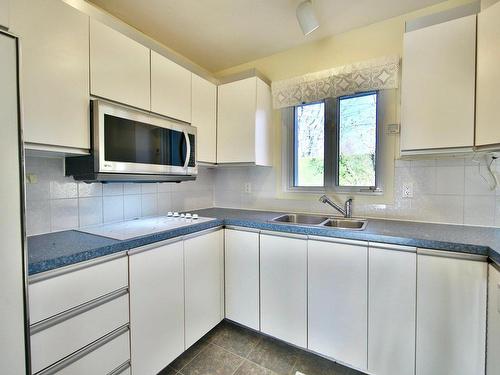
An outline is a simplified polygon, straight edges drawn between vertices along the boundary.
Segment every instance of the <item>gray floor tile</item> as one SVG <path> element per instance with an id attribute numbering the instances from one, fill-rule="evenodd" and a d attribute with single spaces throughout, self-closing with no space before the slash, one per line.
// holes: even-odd
<path id="1" fill-rule="evenodd" d="M 281 375 L 288 375 L 292 369 L 298 357 L 299 350 L 280 341 L 268 337 L 264 337 L 250 353 L 248 357 L 249 360 L 256 363 Z"/>
<path id="2" fill-rule="evenodd" d="M 235 373 L 234 375 L 277 375 L 272 371 L 247 360 L 245 360 L 238 369 Z"/>
<path id="3" fill-rule="evenodd" d="M 171 367 L 169 366 L 166 367 L 166 368 L 161 371 L 158 375 L 176 375 L 177 373 L 177 371 Z"/>
<path id="4" fill-rule="evenodd" d="M 209 344 L 206 348 L 181 370 L 181 374 L 186 375 L 232 375 L 242 362 L 242 358 L 223 349 L 215 345 Z"/>
<path id="5" fill-rule="evenodd" d="M 212 343 L 222 347 L 227 350 L 240 356 L 245 357 L 249 354 L 252 349 L 257 345 L 261 338 L 261 335 L 252 331 L 228 322 L 222 322 L 209 336 L 207 339 Z"/>
<path id="6" fill-rule="evenodd" d="M 349 369 L 334 362 L 313 354 L 304 351 L 300 353 L 293 369 L 292 374 L 296 375 L 295 374 L 297 371 L 305 375 L 361 375 L 362 373 Z"/>
<path id="7" fill-rule="evenodd" d="M 186 351 L 180 356 L 172 362 L 169 366 L 178 371 L 179 371 L 195 358 L 197 355 L 209 345 L 206 341 L 202 339 L 194 344 Z"/>

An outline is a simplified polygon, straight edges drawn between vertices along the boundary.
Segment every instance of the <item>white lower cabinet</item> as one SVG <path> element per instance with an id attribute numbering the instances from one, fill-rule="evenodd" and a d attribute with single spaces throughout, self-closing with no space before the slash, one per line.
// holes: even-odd
<path id="1" fill-rule="evenodd" d="M 449 258 L 441 252 L 423 250 L 417 257 L 417 310 L 416 375 L 481 375 L 485 373 L 486 309 L 487 262 L 460 258 L 450 252 Z"/>
<path id="2" fill-rule="evenodd" d="M 416 292 L 416 248 L 370 243 L 369 251 L 368 336 L 368 372 L 378 375 L 415 375 L 415 336 Z"/>
<path id="3" fill-rule="evenodd" d="M 185 294 L 185 348 L 188 348 L 219 323 L 223 318 L 223 229 L 203 235 L 196 234 L 196 237 L 184 240 Z"/>
<path id="4" fill-rule="evenodd" d="M 493 375 L 500 374 L 500 293 L 500 267 L 491 265 L 489 266 L 488 299 L 488 321 L 487 325 L 488 329 L 487 334 L 487 366 L 486 375 Z"/>
<path id="5" fill-rule="evenodd" d="M 256 330 L 260 330 L 259 307 L 259 233 L 238 230 L 226 229 L 225 232 L 225 317 L 238 323 Z"/>
<path id="6" fill-rule="evenodd" d="M 368 297 L 368 247 L 367 243 L 355 241 L 337 242 L 332 242 L 320 240 L 309 240 L 308 248 L 308 349 L 360 369 L 367 369 L 367 363 L 368 329 L 367 325 Z"/>
<path id="7" fill-rule="evenodd" d="M 184 284 L 183 261 L 183 242 L 179 241 L 142 252 L 130 255 L 130 314 L 131 336 L 131 360 L 133 373 L 143 375 L 155 375 L 184 351 Z"/>
<path id="8" fill-rule="evenodd" d="M 307 347 L 307 238 L 284 237 L 277 235 L 260 234 L 260 256 L 261 310 L 261 331 L 265 333 L 300 347 Z"/>

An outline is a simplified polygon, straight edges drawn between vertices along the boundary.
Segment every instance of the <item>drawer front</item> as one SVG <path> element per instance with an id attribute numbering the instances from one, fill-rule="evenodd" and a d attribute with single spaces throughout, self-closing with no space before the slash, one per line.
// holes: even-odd
<path id="1" fill-rule="evenodd" d="M 58 375 L 106 375 L 111 373 L 126 362 L 130 360 L 130 353 L 129 332 L 127 331 L 119 336 L 66 367 L 55 373 Z"/>
<path id="2" fill-rule="evenodd" d="M 129 323 L 129 300 L 128 293 L 111 301 L 96 307 L 46 329 L 31 335 L 31 357 L 33 374 L 47 367 L 122 326 Z"/>
<path id="3" fill-rule="evenodd" d="M 128 286 L 128 258 L 125 256 L 117 259 L 90 266 L 37 282 L 29 284 L 30 323 L 33 324 L 104 295 L 124 287 Z"/>

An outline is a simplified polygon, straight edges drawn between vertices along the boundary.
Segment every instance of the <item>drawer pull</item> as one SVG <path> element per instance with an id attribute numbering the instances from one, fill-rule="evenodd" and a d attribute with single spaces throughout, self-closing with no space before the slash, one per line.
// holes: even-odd
<path id="1" fill-rule="evenodd" d="M 121 365 L 110 373 L 107 375 L 117 375 L 122 374 L 125 370 L 129 369 L 130 365 L 130 361 L 128 361 Z"/>
<path id="2" fill-rule="evenodd" d="M 93 309 L 106 303 L 123 296 L 128 293 L 128 286 L 88 302 L 64 312 L 36 323 L 30 326 L 30 335 L 33 335 L 41 331 L 45 330 L 69 319 Z"/>

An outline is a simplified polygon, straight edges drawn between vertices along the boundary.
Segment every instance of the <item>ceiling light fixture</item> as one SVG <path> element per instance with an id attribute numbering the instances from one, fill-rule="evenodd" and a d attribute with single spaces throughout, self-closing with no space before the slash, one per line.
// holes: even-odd
<path id="1" fill-rule="evenodd" d="M 312 3 L 310 0 L 302 1 L 297 7 L 296 12 L 297 19 L 304 35 L 308 35 L 319 27 L 320 25 L 316 17 Z"/>

